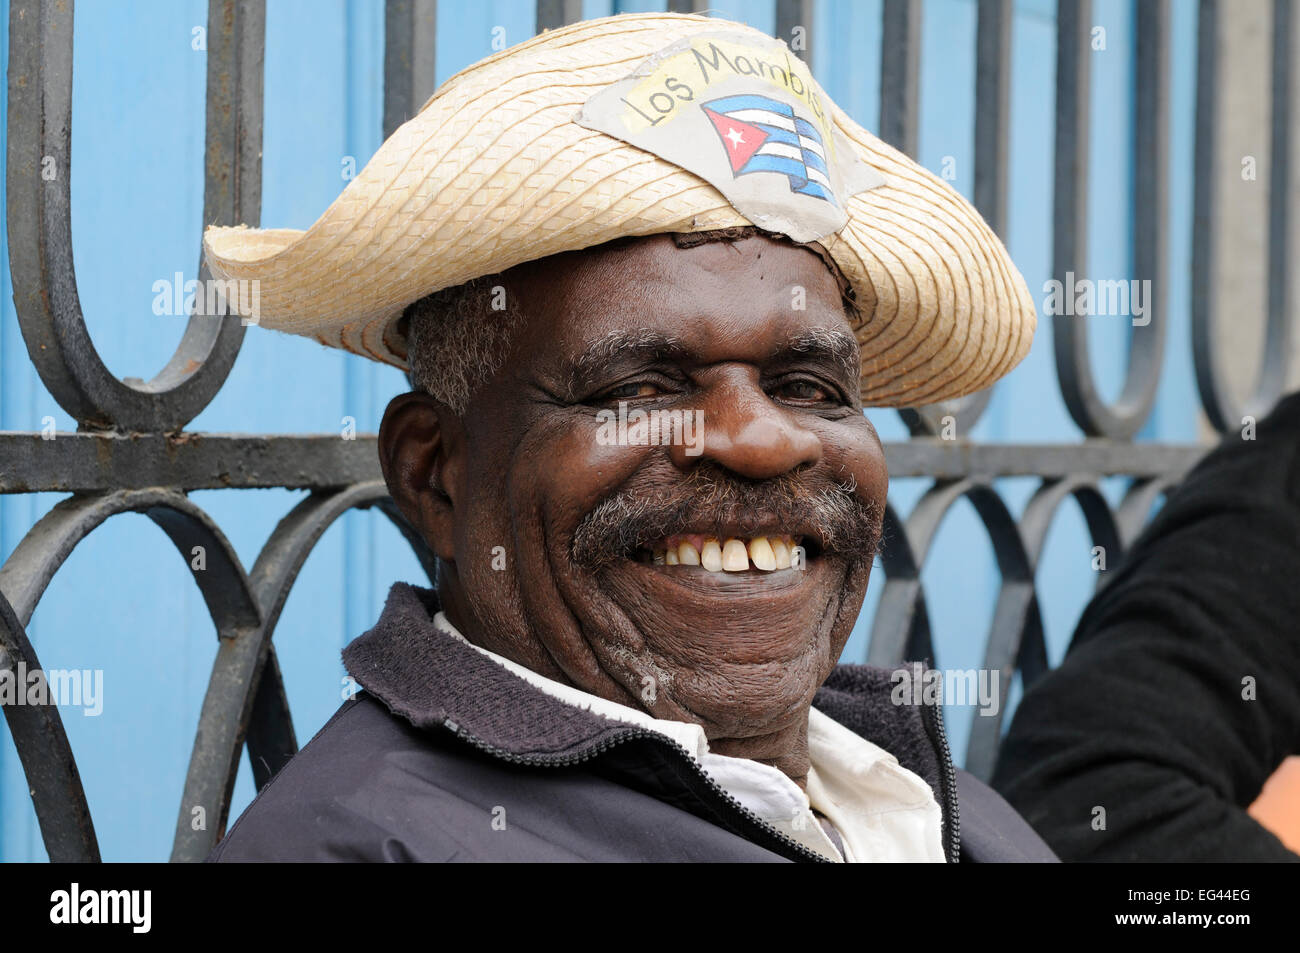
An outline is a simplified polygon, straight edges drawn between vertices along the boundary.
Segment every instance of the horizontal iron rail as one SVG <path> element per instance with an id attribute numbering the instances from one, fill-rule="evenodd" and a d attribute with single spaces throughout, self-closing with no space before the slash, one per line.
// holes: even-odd
<path id="1" fill-rule="evenodd" d="M 72 433 L 0 432 L 0 493 L 84 492 L 166 486 L 182 490 L 237 488 L 333 488 L 381 478 L 375 435 L 359 434 L 352 440 L 333 435 L 253 435 L 192 432 L 173 435 Z M 1137 443 L 1097 439 L 1071 444 L 998 444 L 918 438 L 884 445 L 890 476 L 942 479 L 1023 476 L 1062 478 L 1078 475 L 1121 475 L 1136 478 L 1177 477 L 1186 472 L 1209 448 L 1205 446 Z"/>
<path id="2" fill-rule="evenodd" d="M 59 432 L 53 439 L 43 439 L 43 434 L 0 432 L 0 493 L 52 492 L 84 492 L 164 486 L 182 490 L 274 487 L 323 489 L 380 479 L 376 436 L 359 434 L 354 441 L 335 435 L 258 435 L 193 433 L 115 435 Z"/>

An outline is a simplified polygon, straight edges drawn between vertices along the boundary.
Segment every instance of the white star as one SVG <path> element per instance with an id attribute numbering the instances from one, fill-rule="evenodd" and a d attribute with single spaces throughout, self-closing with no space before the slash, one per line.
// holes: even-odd
<path id="1" fill-rule="evenodd" d="M 742 134 L 736 127 L 730 127 L 729 131 L 726 135 L 726 138 L 730 140 L 734 148 L 738 146 L 745 141 Z"/>

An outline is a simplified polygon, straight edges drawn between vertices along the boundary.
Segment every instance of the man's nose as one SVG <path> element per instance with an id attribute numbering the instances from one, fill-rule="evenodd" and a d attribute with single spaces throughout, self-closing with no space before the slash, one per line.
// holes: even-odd
<path id="1" fill-rule="evenodd" d="M 748 479 L 770 479 L 821 459 L 822 445 L 817 435 L 800 422 L 795 412 L 776 403 L 765 393 L 755 376 L 742 372 L 728 375 L 706 387 L 695 407 L 700 414 L 697 439 L 691 443 L 675 442 L 669 451 L 678 469 L 687 470 L 706 458 Z"/>

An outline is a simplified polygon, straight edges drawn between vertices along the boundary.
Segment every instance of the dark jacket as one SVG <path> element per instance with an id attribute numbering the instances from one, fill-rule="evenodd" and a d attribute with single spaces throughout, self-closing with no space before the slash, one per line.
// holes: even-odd
<path id="1" fill-rule="evenodd" d="M 1063 664 L 1027 691 L 1003 743 L 993 783 L 1065 860 L 1300 860 L 1245 811 L 1281 761 L 1300 750 L 1300 393 L 1284 399 L 1248 440 L 1235 431 L 1183 481 L 1085 611 Z"/>
<path id="2" fill-rule="evenodd" d="M 396 584 L 377 626 L 344 648 L 344 665 L 364 690 L 347 702 L 261 792 L 209 858 L 224 861 L 771 861 L 820 859 L 738 804 L 709 778 L 685 751 L 663 735 L 562 703 L 463 643 L 439 631 L 431 622 L 438 605 L 434 591 Z M 938 707 L 892 705 L 889 670 L 840 665 L 819 691 L 814 703 L 821 711 L 889 751 L 931 785 L 942 808 L 944 845 L 951 861 L 1052 861 L 1056 857 L 997 794 L 951 764 Z"/>

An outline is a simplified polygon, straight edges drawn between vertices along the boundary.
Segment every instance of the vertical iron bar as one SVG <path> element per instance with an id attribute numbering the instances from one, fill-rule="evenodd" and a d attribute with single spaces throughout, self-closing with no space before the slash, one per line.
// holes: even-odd
<path id="1" fill-rule="evenodd" d="M 413 117 L 433 92 L 436 86 L 435 62 L 437 6 L 436 0 L 387 0 L 385 20 L 383 136 L 386 140 L 402 123 Z"/>
<path id="2" fill-rule="evenodd" d="M 975 207 L 1002 240 L 1006 241 L 1006 149 L 1011 109 L 1011 0 L 979 0 L 979 25 L 975 40 Z M 968 434 L 979 420 L 993 395 L 993 386 L 962 398 L 900 411 L 900 415 L 913 437 L 934 436 L 943 430 L 944 417 L 952 417 L 958 433 Z"/>
<path id="3" fill-rule="evenodd" d="M 205 185 L 203 224 L 258 226 L 260 220 L 261 198 L 261 163 L 263 123 L 265 0 L 212 0 L 209 6 L 206 102 Z"/>
<path id="4" fill-rule="evenodd" d="M 1008 125 L 1010 108 L 1010 62 L 1012 10 L 1011 0 L 980 0 L 978 11 L 975 138 L 975 206 L 1005 242 Z M 951 417 L 958 434 L 968 435 L 988 406 L 993 392 L 991 387 L 959 399 L 900 410 L 900 417 L 913 436 L 932 436 L 942 433 L 946 418 Z"/>
<path id="5" fill-rule="evenodd" d="M 1195 224 L 1192 277 L 1193 356 L 1198 388 L 1206 415 L 1219 431 L 1239 427 L 1246 416 L 1264 416 L 1286 386 L 1290 341 L 1290 304 L 1293 294 L 1294 268 L 1287 257 L 1290 249 L 1288 193 L 1294 124 L 1290 121 L 1294 58 L 1297 54 L 1291 5 L 1285 0 L 1274 0 L 1269 217 L 1268 301 L 1263 355 L 1257 381 L 1244 401 L 1233 392 L 1215 334 L 1219 308 L 1221 273 L 1228 261 L 1223 248 L 1218 180 L 1222 170 L 1220 115 L 1223 108 L 1222 97 L 1223 55 L 1220 17 L 1227 13 L 1218 0 L 1202 0 L 1199 19 L 1195 180 Z"/>
<path id="6" fill-rule="evenodd" d="M 974 169 L 974 205 L 999 237 L 1006 241 L 1008 154 L 1010 103 L 1012 0 L 980 0 L 978 8 Z"/>
<path id="7" fill-rule="evenodd" d="M 1268 300 L 1268 320 L 1265 350 L 1259 383 L 1251 411 L 1262 414 L 1285 389 L 1295 330 L 1292 322 L 1300 319 L 1297 286 L 1296 236 L 1293 231 L 1296 222 L 1298 195 L 1292 183 L 1300 117 L 1300 73 L 1295 64 L 1300 54 L 1300 17 L 1296 16 L 1295 0 L 1274 0 L 1271 124 Z"/>
<path id="8" fill-rule="evenodd" d="M 884 0 L 882 23 L 882 44 L 880 138 L 914 159 L 917 153 L 919 64 L 921 49 L 921 0 Z"/>
<path id="9" fill-rule="evenodd" d="M 536 29 L 538 33 L 550 29 L 554 29 L 574 23 L 582 19 L 582 5 L 581 0 L 537 0 Z"/>
<path id="10" fill-rule="evenodd" d="M 1163 352 L 1164 320 L 1147 311 L 1143 325 L 1134 325 L 1123 391 L 1115 405 L 1108 405 L 1098 392 L 1089 359 L 1088 315 L 1073 314 L 1074 282 L 1087 279 L 1088 204 L 1087 200 L 1090 117 L 1091 0 L 1062 0 L 1058 9 L 1057 117 L 1055 133 L 1053 278 L 1062 284 L 1058 312 L 1053 318 L 1055 359 L 1062 396 L 1073 419 L 1087 435 L 1127 441 L 1140 429 L 1153 406 Z M 1151 279 L 1153 294 L 1162 296 L 1164 207 L 1166 170 L 1168 99 L 1167 7 L 1159 0 L 1138 4 L 1138 47 L 1134 114 L 1136 151 L 1134 169 L 1137 198 L 1134 214 L 1136 246 L 1132 260 L 1139 277 Z"/>
<path id="11" fill-rule="evenodd" d="M 1090 62 L 1088 47 L 1091 0 L 1060 0 L 1057 13 L 1057 53 L 1053 207 L 1053 278 L 1064 283 L 1069 272 L 1084 277 L 1087 265 L 1088 208 L 1087 203 L 1089 126 Z M 1072 314 L 1053 317 L 1055 354 L 1063 397 L 1072 416 L 1086 434 L 1093 432 L 1078 381 L 1081 376 L 1090 376 L 1086 367 L 1080 367 L 1077 343 L 1087 344 L 1086 329 Z"/>
<path id="12" fill-rule="evenodd" d="M 1220 389 L 1222 382 L 1217 374 L 1213 337 L 1214 300 L 1218 290 L 1219 250 L 1218 234 L 1220 226 L 1217 183 L 1218 167 L 1216 136 L 1219 108 L 1218 0 L 1200 0 L 1198 23 L 1194 179 L 1194 219 L 1191 280 L 1192 284 L 1193 353 L 1197 384 L 1203 407 L 1213 427 L 1220 430 L 1228 424 L 1221 411 Z"/>
<path id="13" fill-rule="evenodd" d="M 1168 0 L 1139 0 L 1136 6 L 1136 38 L 1134 140 L 1133 278 L 1150 284 L 1145 325 L 1133 327 L 1128 370 L 1121 404 L 1133 406 L 1133 413 L 1144 420 L 1151 412 L 1162 367 L 1167 325 L 1168 279 L 1168 202 L 1170 69 Z"/>
<path id="14" fill-rule="evenodd" d="M 56 863 L 101 861 L 98 844 L 84 789 L 57 705 L 49 700 L 43 704 L 8 704 L 1 706 L 16 748 L 49 860 Z M 30 674 L 43 671 L 17 614 L 0 592 L 0 673 L 11 674 L 20 692 L 26 692 Z"/>

